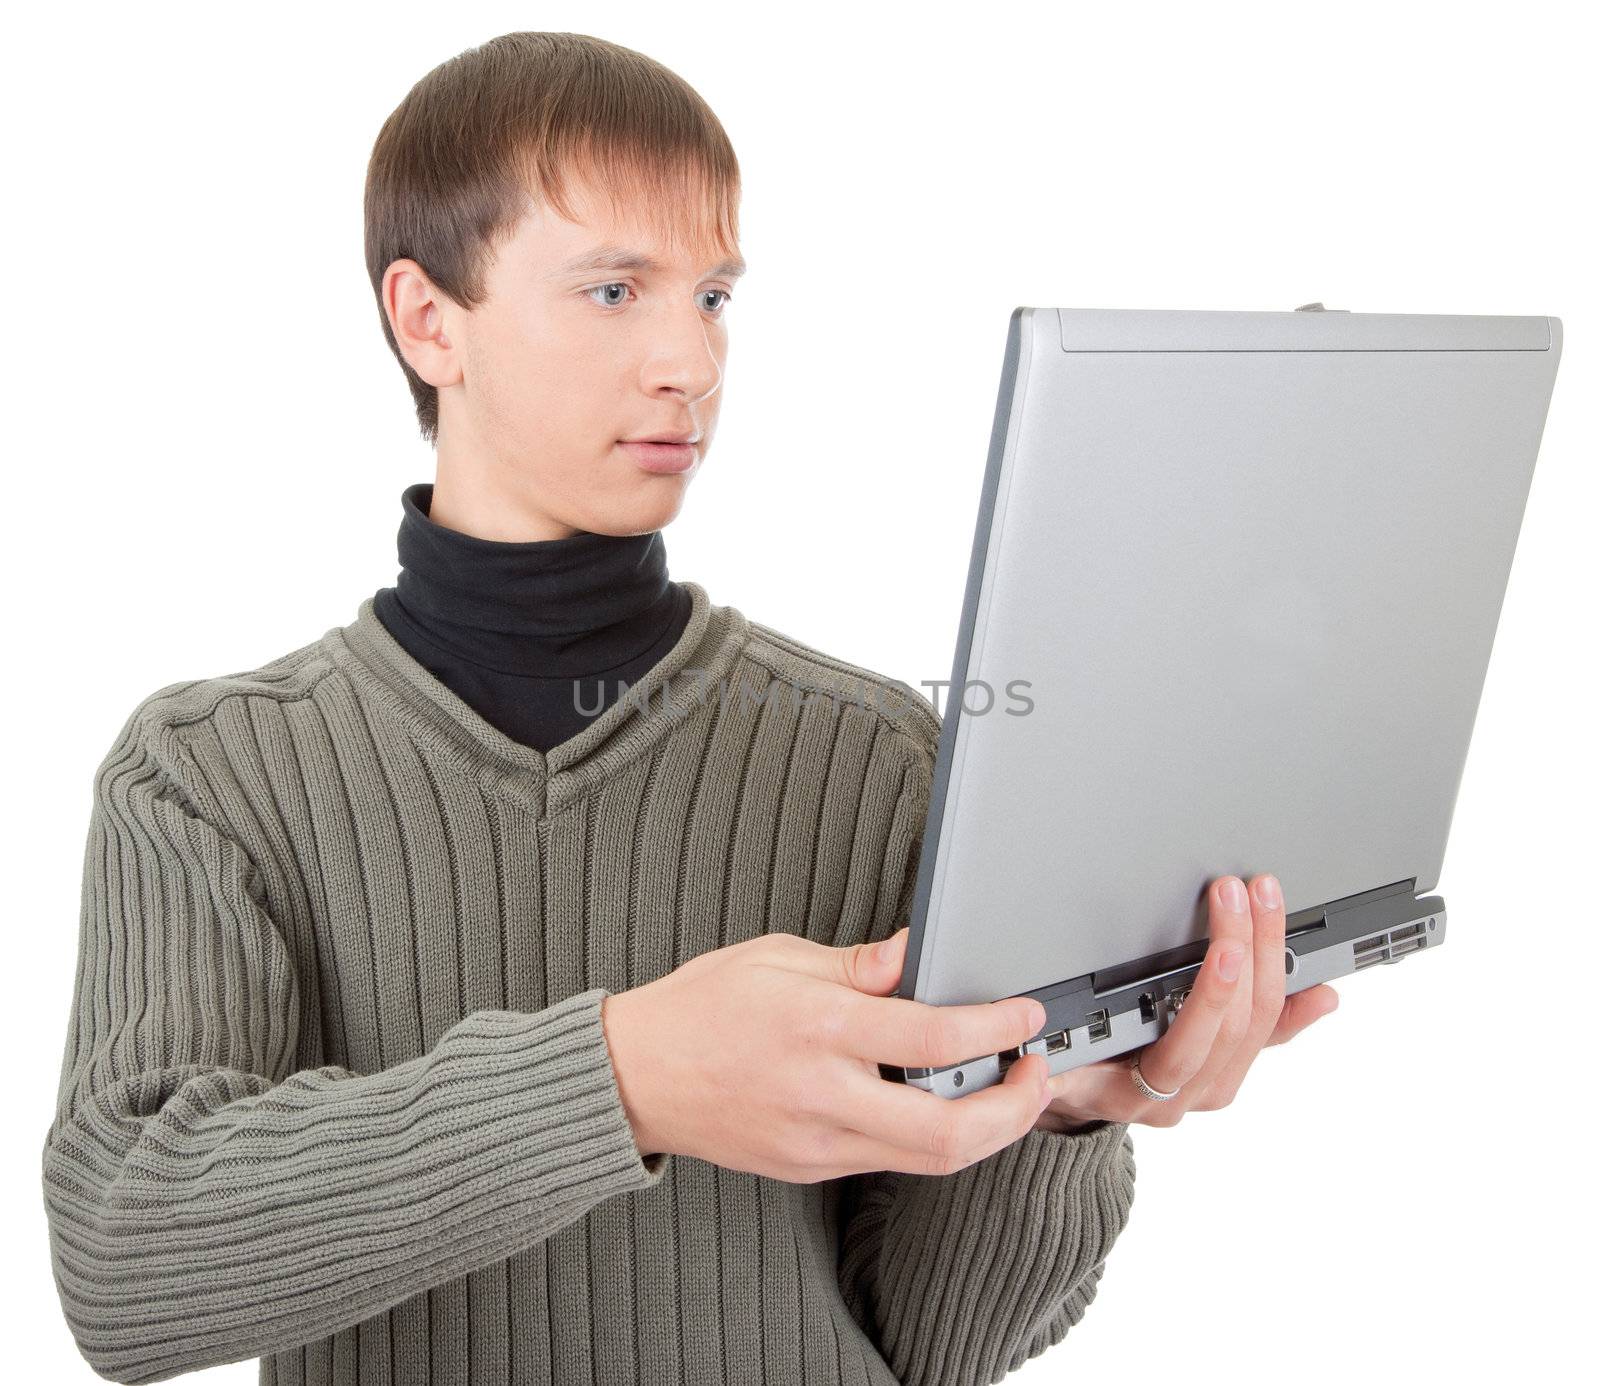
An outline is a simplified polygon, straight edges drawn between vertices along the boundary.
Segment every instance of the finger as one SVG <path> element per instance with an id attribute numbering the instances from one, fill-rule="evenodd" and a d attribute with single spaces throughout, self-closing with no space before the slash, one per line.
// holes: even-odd
<path id="1" fill-rule="evenodd" d="M 1041 1055 L 1028 1055 L 1012 1064 L 1000 1083 L 959 1098 L 947 1098 L 903 1084 L 885 1081 L 862 1068 L 840 1087 L 837 1117 L 854 1139 L 842 1141 L 833 1152 L 838 1160 L 861 1159 L 858 1169 L 892 1169 L 917 1173 L 945 1173 L 980 1160 L 1014 1142 L 1034 1126 L 1050 1095 L 1045 1083 L 1049 1066 Z"/>
<path id="2" fill-rule="evenodd" d="M 1286 916 L 1281 888 L 1275 877 L 1262 873 L 1251 880 L 1248 895 L 1252 919 L 1251 1007 L 1239 1038 L 1226 1048 L 1216 1046 L 1207 1068 L 1191 1086 L 1190 1103 L 1203 1103 L 1209 1094 L 1228 1094 L 1231 1101 L 1280 1016 L 1284 1005 Z"/>
<path id="3" fill-rule="evenodd" d="M 1128 1064 L 1121 1058 L 1092 1063 L 1051 1075 L 1046 1084 L 1053 1105 L 1076 1121 L 1103 1120 L 1128 1122 L 1136 1120 L 1153 1103 L 1137 1090 L 1130 1078 Z"/>
<path id="4" fill-rule="evenodd" d="M 899 986 L 908 945 L 909 929 L 906 925 L 882 941 L 825 950 L 831 957 L 826 960 L 837 969 L 833 979 L 862 993 L 881 996 L 892 994 Z"/>
<path id="5" fill-rule="evenodd" d="M 851 1056 L 902 1066 L 938 1067 L 997 1052 L 1020 1045 L 1038 1033 L 1045 1021 L 1044 1007 L 1030 998 L 1015 997 L 984 1004 L 935 1006 L 891 995 L 899 984 L 910 930 L 905 927 L 881 942 L 834 949 L 803 940 L 794 955 L 804 968 L 845 988 L 865 1004 L 842 1001 L 837 1036 Z"/>
<path id="6" fill-rule="evenodd" d="M 798 935 L 782 932 L 763 935 L 737 947 L 759 947 L 761 961 L 767 965 L 829 981 L 852 990 L 877 995 L 891 994 L 899 985 L 908 942 L 909 928 L 903 927 L 882 940 L 843 947 L 832 947 Z"/>
<path id="7" fill-rule="evenodd" d="M 1210 942 L 1192 989 L 1166 1032 L 1140 1054 L 1140 1068 L 1147 1081 L 1158 1090 L 1167 1091 L 1184 1086 L 1202 1072 L 1227 1022 L 1237 1029 L 1238 1022 L 1229 1020 L 1247 993 L 1253 925 L 1243 885 L 1236 877 L 1226 876 L 1213 883 L 1209 893 Z M 1223 1041 L 1229 1048 L 1236 1041 L 1230 1032 Z"/>
<path id="8" fill-rule="evenodd" d="M 943 1067 L 1019 1046 L 1037 1034 L 1044 1024 L 1045 1010 L 1036 1000 L 1016 996 L 991 1003 L 934 1005 L 896 997 L 844 996 L 832 1032 L 842 1050 L 854 1057 L 902 1066 Z"/>
<path id="9" fill-rule="evenodd" d="M 1290 995 L 1286 998 L 1282 1012 L 1274 1029 L 1263 1047 L 1285 1043 L 1317 1020 L 1337 1009 L 1339 1002 L 1338 994 L 1332 987 L 1324 983 Z"/>
<path id="10" fill-rule="evenodd" d="M 1258 1049 L 1275 1024 L 1284 1003 L 1286 971 L 1285 961 L 1286 911 L 1281 885 L 1274 875 L 1262 874 L 1253 878 L 1248 889 L 1253 921 L 1252 988 L 1251 1024 L 1245 1040 Z"/>

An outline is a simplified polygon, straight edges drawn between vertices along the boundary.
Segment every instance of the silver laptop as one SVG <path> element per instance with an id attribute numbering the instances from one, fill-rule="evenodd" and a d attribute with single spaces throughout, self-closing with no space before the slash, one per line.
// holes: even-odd
<path id="1" fill-rule="evenodd" d="M 913 903 L 901 995 L 936 1005 L 1035 996 L 1049 1013 L 1043 1031 L 1021 1049 L 937 1069 L 888 1070 L 927 1090 L 954 1097 L 994 1084 L 1023 1052 L 1042 1052 L 1056 1072 L 1126 1052 L 1158 1038 L 1184 1000 L 1206 948 L 1206 887 L 1219 874 L 1276 873 L 1286 894 L 1288 992 L 1439 947 L 1446 935 L 1446 908 L 1435 888 L 1562 347 L 1558 318 L 1349 313 L 1313 306 L 1279 313 L 1018 308 L 1012 315 Z"/>

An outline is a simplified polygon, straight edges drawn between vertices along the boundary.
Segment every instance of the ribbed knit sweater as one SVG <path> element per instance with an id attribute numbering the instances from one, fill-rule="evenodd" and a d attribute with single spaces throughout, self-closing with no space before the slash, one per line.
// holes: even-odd
<path id="1" fill-rule="evenodd" d="M 601 1019 L 602 997 L 656 979 L 701 952 L 780 930 L 835 947 L 885 937 L 906 920 L 931 783 L 939 717 L 926 699 L 756 623 L 688 583 L 694 604 L 685 631 L 656 667 L 575 737 L 542 753 L 501 733 L 405 652 L 364 600 L 351 623 L 249 672 L 168 684 L 134 708 L 96 771 L 84 863 L 79 957 L 56 1111 L 43 1152 L 43 1183 L 56 1288 L 80 1353 L 105 1378 L 146 1383 L 217 1363 L 261 1357 L 260 1381 L 278 1386 L 486 1386 L 490 1383 L 991 1383 L 1061 1339 L 1086 1310 L 1133 1199 L 1133 1148 L 1121 1123 L 1070 1135 L 1038 1131 L 948 1177 L 881 1172 L 795 1185 L 676 1155 L 641 1156 L 622 1105 Z"/>

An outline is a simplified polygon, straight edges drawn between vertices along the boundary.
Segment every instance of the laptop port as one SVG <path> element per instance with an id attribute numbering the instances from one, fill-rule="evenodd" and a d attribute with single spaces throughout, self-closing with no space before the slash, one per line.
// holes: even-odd
<path id="1" fill-rule="evenodd" d="M 1154 1022 L 1156 1018 L 1156 1001 L 1153 993 L 1147 992 L 1141 994 L 1139 998 L 1139 1006 L 1141 1021 L 1148 1024 Z"/>
<path id="2" fill-rule="evenodd" d="M 1107 1010 L 1102 1009 L 1089 1014 L 1087 1019 L 1088 1035 L 1090 1041 L 1094 1042 L 1108 1038 L 1111 1032 L 1110 1018 Z"/>
<path id="3" fill-rule="evenodd" d="M 1070 1048 L 1070 1036 L 1066 1029 L 1049 1034 L 1045 1037 L 1046 1047 L 1044 1052 L 1048 1055 L 1062 1052 Z"/>

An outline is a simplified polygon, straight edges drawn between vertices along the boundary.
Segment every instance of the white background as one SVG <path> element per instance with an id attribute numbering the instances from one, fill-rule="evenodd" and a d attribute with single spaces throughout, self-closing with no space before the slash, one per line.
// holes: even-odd
<path id="1" fill-rule="evenodd" d="M 1064 1344 L 1010 1378 L 1019 1382 L 1141 1380 L 1552 1379 L 1592 1353 L 1595 1215 L 1589 938 L 1594 924 L 1597 329 L 1594 54 L 1569 6 L 1177 5 L 926 6 L 460 5 L 70 8 L 6 34 L 8 511 L 4 547 L 10 610 L 7 1005 L 10 1379 L 87 1384 L 51 1281 L 37 1164 L 54 1097 L 75 957 L 80 862 L 94 768 L 135 701 L 166 682 L 253 667 L 352 618 L 359 600 L 392 581 L 401 489 L 432 474 L 362 266 L 361 181 L 378 125 L 420 75 L 452 54 L 511 28 L 580 29 L 650 53 L 696 85 L 727 126 L 744 167 L 743 248 L 752 267 L 729 309 L 733 341 L 719 436 L 667 540 L 672 574 L 809 643 L 912 683 L 948 675 L 1007 319 L 1014 305 L 1284 310 L 1313 299 L 1356 311 L 1557 315 L 1567 343 L 1441 875 L 1452 939 L 1439 953 L 1340 983 L 1341 1009 L 1288 1047 L 1265 1051 L 1233 1107 L 1162 1130 L 1137 1127 L 1137 1202 L 1092 1309 Z M 246 1362 L 203 1373 L 206 1381 L 254 1382 Z"/>

